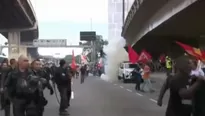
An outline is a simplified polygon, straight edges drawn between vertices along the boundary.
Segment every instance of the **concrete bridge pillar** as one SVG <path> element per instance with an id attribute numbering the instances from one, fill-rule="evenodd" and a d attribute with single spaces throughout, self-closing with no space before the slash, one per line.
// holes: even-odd
<path id="1" fill-rule="evenodd" d="M 27 56 L 27 48 L 23 46 L 21 46 L 20 42 L 21 34 L 20 36 L 20 31 L 12 31 L 14 32 L 9 32 L 8 35 L 8 43 L 9 47 L 8 52 L 9 59 L 13 58 L 18 59 L 18 58 L 20 55 L 24 55 Z"/>

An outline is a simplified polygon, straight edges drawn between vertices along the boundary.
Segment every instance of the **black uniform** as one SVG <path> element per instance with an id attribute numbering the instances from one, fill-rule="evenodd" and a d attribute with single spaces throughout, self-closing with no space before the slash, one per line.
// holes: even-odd
<path id="1" fill-rule="evenodd" d="M 85 82 L 84 81 L 86 75 L 87 69 L 86 65 L 85 65 L 80 68 L 81 74 L 81 84 Z"/>
<path id="2" fill-rule="evenodd" d="M 5 87 L 6 87 L 9 94 L 10 99 L 12 100 L 13 106 L 13 115 L 16 116 L 39 116 L 37 105 L 37 99 L 35 98 L 38 98 L 39 92 L 38 90 L 33 91 L 32 92 L 28 86 L 29 82 L 29 77 L 34 76 L 33 72 L 30 70 L 29 70 L 22 72 L 20 70 L 16 69 L 14 71 L 10 72 L 7 79 L 5 83 Z"/>
<path id="3" fill-rule="evenodd" d="M 9 98 L 8 100 L 7 94 L 8 96 L 7 91 L 3 91 L 5 92 L 1 93 L 1 104 L 2 110 L 3 108 L 5 112 L 5 116 L 10 116 L 10 106 L 11 102 Z M 6 80 L 10 71 L 11 73 L 14 69 L 11 67 L 7 67 L 9 68 L 1 69 L 1 88 L 4 89 L 5 80 Z"/>
<path id="4" fill-rule="evenodd" d="M 49 74 L 44 70 L 40 70 L 38 71 L 32 70 L 34 74 L 34 75 L 38 76 L 47 80 L 47 83 L 44 88 L 43 86 L 43 90 L 46 86 L 50 91 L 51 96 L 53 93 L 53 89 L 49 82 L 50 78 L 49 79 Z M 35 100 L 39 101 L 37 103 L 39 111 L 39 116 L 43 116 L 44 108 L 47 104 L 48 102 L 44 96 L 43 91 L 41 91 L 41 93 L 36 97 L 39 97 Z"/>
<path id="5" fill-rule="evenodd" d="M 69 74 L 69 70 L 66 68 L 60 67 L 59 66 L 56 70 L 54 78 L 54 80 L 57 85 L 58 89 L 60 93 L 61 100 L 60 101 L 60 107 L 59 111 L 61 112 L 66 111 L 64 110 L 70 106 L 71 88 L 71 78 L 68 76 L 70 76 Z"/>

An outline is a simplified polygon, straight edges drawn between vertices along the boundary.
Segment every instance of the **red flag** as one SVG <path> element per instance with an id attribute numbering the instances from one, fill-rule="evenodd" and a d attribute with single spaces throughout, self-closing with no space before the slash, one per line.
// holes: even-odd
<path id="1" fill-rule="evenodd" d="M 146 50 L 142 50 L 142 51 L 139 57 L 138 62 L 142 62 L 145 63 L 152 59 L 152 57 Z"/>
<path id="2" fill-rule="evenodd" d="M 133 50 L 131 46 L 128 45 L 128 49 L 129 61 L 132 63 L 136 63 L 138 61 L 139 55 Z"/>
<path id="3" fill-rule="evenodd" d="M 160 62 L 163 63 L 165 62 L 165 54 L 161 54 L 159 58 Z"/>
<path id="4" fill-rule="evenodd" d="M 74 53 L 74 49 L 72 52 L 72 61 L 71 68 L 75 70 L 76 68 L 76 63 Z"/>
<path id="5" fill-rule="evenodd" d="M 204 57 L 203 53 L 204 54 L 200 49 L 192 47 L 192 46 L 187 45 L 177 41 L 175 42 L 182 47 L 187 53 L 197 58 L 198 59 L 203 59 L 201 58 L 205 59 L 202 57 Z"/>

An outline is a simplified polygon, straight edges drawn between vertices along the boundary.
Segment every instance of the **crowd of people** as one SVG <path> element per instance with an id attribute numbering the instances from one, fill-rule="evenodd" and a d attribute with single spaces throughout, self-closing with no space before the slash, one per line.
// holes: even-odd
<path id="1" fill-rule="evenodd" d="M 69 114 L 68 109 L 70 105 L 71 91 L 71 82 L 73 77 L 75 77 L 78 71 L 76 69 L 72 69 L 66 62 L 65 60 L 60 60 L 60 64 L 59 68 L 54 65 L 51 66 L 47 65 L 43 65 L 39 59 L 33 60 L 31 64 L 26 56 L 21 55 L 17 61 L 14 59 L 10 59 L 10 62 L 8 62 L 8 59 L 4 59 L 0 66 L 0 91 L 1 105 L 1 109 L 5 111 L 5 116 L 11 116 L 11 106 L 13 106 L 12 110 L 13 116 L 43 116 L 44 108 L 48 102 L 44 95 L 44 89 L 46 88 L 50 91 L 50 95 L 52 95 L 56 92 L 55 89 L 55 84 L 60 94 L 60 104 L 59 111 L 60 115 L 65 115 Z M 83 83 L 85 78 L 87 74 L 87 65 L 83 65 L 80 67 L 81 77 L 81 83 Z"/>
<path id="2" fill-rule="evenodd" d="M 170 57 L 166 56 L 166 60 L 165 64 L 167 76 L 166 80 L 163 85 L 160 92 L 157 103 L 160 106 L 162 106 L 163 100 L 164 95 L 169 88 L 170 94 L 168 104 L 166 112 L 166 116 L 205 116 L 205 68 L 200 64 L 204 64 L 199 60 L 197 59 L 187 55 L 185 55 L 178 58 L 173 61 Z M 150 74 L 151 72 L 148 61 L 147 63 L 142 63 L 139 68 L 134 69 L 131 73 L 131 74 L 134 78 L 136 83 L 136 87 L 134 88 L 138 91 L 142 91 L 145 92 L 145 90 L 149 92 L 153 91 L 152 90 L 150 79 Z"/>
<path id="3" fill-rule="evenodd" d="M 44 89 L 47 88 L 52 96 L 56 92 L 54 86 L 57 85 L 57 89 L 60 94 L 60 103 L 59 112 L 61 115 L 65 115 L 69 114 L 68 109 L 70 105 L 71 93 L 71 82 L 73 77 L 79 76 L 79 72 L 81 75 L 80 84 L 84 83 L 85 76 L 88 76 L 89 70 L 88 66 L 85 64 L 75 69 L 74 69 L 67 64 L 65 60 L 60 60 L 59 67 L 46 65 L 43 65 L 38 59 L 34 60 L 30 63 L 26 56 L 21 55 L 16 62 L 15 58 L 8 61 L 8 59 L 4 59 L 0 66 L 0 95 L 1 109 L 5 111 L 5 116 L 11 116 L 11 106 L 13 106 L 12 110 L 13 116 L 43 116 L 44 108 L 48 102 L 44 95 Z M 163 97 L 168 88 L 170 92 L 170 96 L 166 112 L 166 116 L 205 116 L 205 79 L 204 68 L 199 66 L 199 62 L 198 60 L 188 56 L 182 56 L 174 60 L 175 61 L 174 65 L 175 69 L 174 73 L 167 69 L 167 78 L 162 87 L 160 93 L 157 104 L 160 106 L 162 106 Z M 148 63 L 142 63 L 139 68 L 134 69 L 131 73 L 135 77 L 136 86 L 135 90 L 144 91 L 152 91 L 150 79 L 150 75 L 151 71 Z M 171 66 L 171 62 L 167 62 L 167 65 Z"/>
<path id="4" fill-rule="evenodd" d="M 175 60 L 175 72 L 171 74 L 167 75 L 168 76 L 166 80 L 163 85 L 162 89 L 161 89 L 157 104 L 162 107 L 162 100 L 165 93 L 169 88 L 170 94 L 169 100 L 166 112 L 166 116 L 205 116 L 205 77 L 204 72 L 199 65 L 198 60 L 194 58 L 187 56 L 181 56 Z"/>
<path id="5" fill-rule="evenodd" d="M 146 92 L 154 92 L 154 91 L 152 87 L 151 78 L 150 80 L 150 75 L 153 71 L 150 64 L 151 64 L 152 61 L 146 60 L 148 61 L 142 62 L 138 62 L 138 66 L 130 73 L 132 77 L 132 78 L 136 85 L 135 88 L 137 91 Z M 166 70 L 166 74 L 169 75 L 172 73 L 173 65 L 172 67 L 173 62 L 171 58 L 168 56 L 162 56 L 164 57 L 160 57 L 160 61 L 163 66 Z"/>

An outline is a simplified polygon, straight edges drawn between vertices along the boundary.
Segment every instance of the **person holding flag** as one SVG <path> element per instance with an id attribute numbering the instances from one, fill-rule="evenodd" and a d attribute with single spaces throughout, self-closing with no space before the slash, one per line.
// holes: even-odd
<path id="1" fill-rule="evenodd" d="M 76 76 L 77 68 L 76 62 L 75 59 L 74 50 L 72 50 L 72 62 L 70 68 L 71 66 L 71 72 L 73 76 Z"/>
<path id="2" fill-rule="evenodd" d="M 145 92 L 148 91 L 146 92 L 151 92 L 154 91 L 150 88 L 152 88 L 152 85 L 150 79 L 150 75 L 151 71 L 149 66 L 145 63 L 143 65 L 143 78 L 144 82 L 143 82 L 141 87 L 141 91 Z"/>

